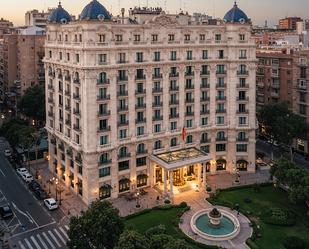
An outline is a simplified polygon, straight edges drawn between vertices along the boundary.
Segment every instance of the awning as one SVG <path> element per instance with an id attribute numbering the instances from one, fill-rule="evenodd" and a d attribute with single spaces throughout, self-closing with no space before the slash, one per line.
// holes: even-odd
<path id="1" fill-rule="evenodd" d="M 210 156 L 206 153 L 194 147 L 192 148 L 187 148 L 174 151 L 172 151 L 150 156 L 150 159 L 159 165 L 167 170 L 171 170 L 183 167 L 189 165 L 200 163 L 204 163 L 211 160 Z"/>

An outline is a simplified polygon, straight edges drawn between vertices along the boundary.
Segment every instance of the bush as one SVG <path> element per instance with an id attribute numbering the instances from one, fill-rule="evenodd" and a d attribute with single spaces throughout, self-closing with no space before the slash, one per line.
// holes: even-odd
<path id="1" fill-rule="evenodd" d="M 292 212 L 278 208 L 269 208 L 269 209 L 262 213 L 262 220 L 266 223 L 274 225 L 285 226 L 290 226 L 294 225 L 296 221 L 295 216 Z"/>
<path id="2" fill-rule="evenodd" d="M 178 205 L 177 206 L 177 207 L 182 208 L 186 208 L 188 206 L 186 202 L 182 202 Z"/>
<path id="3" fill-rule="evenodd" d="M 253 240 L 249 239 L 246 241 L 246 244 L 252 249 L 261 249 L 259 247 Z"/>
<path id="4" fill-rule="evenodd" d="M 156 210 L 168 210 L 173 208 L 175 207 L 171 204 L 165 204 L 167 205 L 162 205 L 156 206 L 152 209 Z"/>
<path id="5" fill-rule="evenodd" d="M 207 187 L 206 190 L 207 192 L 211 192 L 212 190 L 212 188 L 211 187 Z"/>
<path id="6" fill-rule="evenodd" d="M 149 229 L 145 232 L 145 235 L 149 238 L 150 238 L 155 235 L 166 234 L 166 227 L 163 225 L 159 225 L 154 227 L 153 227 Z"/>
<path id="7" fill-rule="evenodd" d="M 172 202 L 168 199 L 165 199 L 164 202 L 166 204 L 170 204 Z"/>
<path id="8" fill-rule="evenodd" d="M 146 213 L 148 213 L 152 210 L 150 209 L 144 209 L 140 211 L 129 215 L 124 218 L 127 220 L 128 220 L 128 219 L 142 215 Z"/>
<path id="9" fill-rule="evenodd" d="M 287 249 L 304 249 L 305 247 L 304 241 L 301 239 L 295 236 L 289 236 L 291 237 L 286 237 L 283 243 L 284 247 Z"/>

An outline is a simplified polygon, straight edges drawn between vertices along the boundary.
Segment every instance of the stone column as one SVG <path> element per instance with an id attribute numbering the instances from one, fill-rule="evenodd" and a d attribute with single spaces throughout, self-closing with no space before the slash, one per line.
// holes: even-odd
<path id="1" fill-rule="evenodd" d="M 170 171 L 169 171 L 170 185 L 170 197 L 172 200 L 173 196 L 173 170 L 172 170 Z"/>
<path id="2" fill-rule="evenodd" d="M 200 189 L 201 185 L 201 164 L 199 164 L 197 165 L 198 169 L 198 186 Z"/>
<path id="3" fill-rule="evenodd" d="M 168 195 L 167 194 L 167 173 L 166 169 L 163 170 L 164 184 L 164 196 Z"/>
<path id="4" fill-rule="evenodd" d="M 203 166 L 203 186 L 205 189 L 206 185 L 206 163 L 204 163 Z"/>

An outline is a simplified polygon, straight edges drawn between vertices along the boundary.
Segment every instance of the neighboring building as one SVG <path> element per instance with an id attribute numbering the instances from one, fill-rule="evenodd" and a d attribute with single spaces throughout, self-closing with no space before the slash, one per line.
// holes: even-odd
<path id="1" fill-rule="evenodd" d="M 287 17 L 283 19 L 281 19 L 279 20 L 279 24 L 278 28 L 281 29 L 296 30 L 297 26 L 297 22 L 301 22 L 302 20 L 302 18 L 298 17 Z"/>
<path id="2" fill-rule="evenodd" d="M 15 96 L 23 95 L 30 86 L 41 84 L 42 86 L 45 82 L 45 74 L 44 65 L 42 61 L 44 57 L 44 51 L 45 33 L 44 29 L 37 27 L 28 27 L 28 28 L 16 30 L 12 34 L 4 35 L 3 41 L 0 41 L 0 88 L 2 85 L 2 100 L 8 99 L 7 105 L 15 108 L 16 102 Z M 14 103 L 10 100 L 13 95 Z"/>
<path id="3" fill-rule="evenodd" d="M 251 36 L 251 20 L 235 5 L 224 17 L 225 21 L 216 25 L 192 24 L 190 15 L 168 15 L 161 11 L 134 13 L 130 11 L 131 18 L 121 17 L 114 19 L 98 1 L 93 0 L 83 10 L 78 21 L 72 22 L 69 14 L 60 6 L 50 15 L 45 47 L 46 91 L 46 127 L 49 139 L 49 167 L 88 204 L 99 198 L 116 198 L 121 194 L 133 192 L 140 188 L 157 185 L 163 189 L 164 196 L 168 194 L 167 183 L 169 178 L 169 197 L 173 197 L 175 186 L 186 184 L 186 178 L 190 175 L 196 176 L 196 187 L 206 183 L 206 172 L 210 173 L 246 171 L 255 173 L 256 87 L 256 52 L 255 43 Z"/>
<path id="4" fill-rule="evenodd" d="M 0 20 L 0 39 L 2 39 L 4 34 L 8 34 L 10 33 L 10 29 L 13 27 L 13 23 L 9 21 L 2 18 Z"/>
<path id="5" fill-rule="evenodd" d="M 260 47 L 277 46 L 279 41 L 287 41 L 286 43 L 292 42 L 294 43 L 296 42 L 298 46 L 299 44 L 299 36 L 295 31 L 287 30 L 283 31 L 283 30 L 269 29 L 269 28 L 262 30 L 258 29 L 254 30 L 254 35 L 253 35 L 256 41 L 257 46 Z"/>
<path id="6" fill-rule="evenodd" d="M 284 49 L 262 49 L 257 51 L 257 58 L 259 61 L 257 69 L 256 77 L 257 83 L 257 109 L 259 109 L 264 105 L 272 103 L 284 102 L 288 103 L 289 109 L 292 110 L 293 108 L 293 93 L 294 83 L 296 79 L 297 71 L 297 62 L 298 54 L 291 50 L 291 51 Z"/>
<path id="7" fill-rule="evenodd" d="M 46 13 L 43 11 L 41 12 L 35 9 L 33 10 L 27 11 L 25 14 L 25 25 L 28 26 L 35 26 L 46 29 L 46 24 L 48 16 L 50 15 L 53 10 L 49 8 Z"/>

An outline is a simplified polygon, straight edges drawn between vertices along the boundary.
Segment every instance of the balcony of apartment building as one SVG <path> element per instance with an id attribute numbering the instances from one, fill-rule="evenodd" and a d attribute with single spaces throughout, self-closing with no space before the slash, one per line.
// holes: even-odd
<path id="1" fill-rule="evenodd" d="M 144 81 L 146 79 L 146 75 L 144 74 L 139 74 L 135 75 L 135 80 L 138 81 Z"/>
<path id="2" fill-rule="evenodd" d="M 200 112 L 200 115 L 208 115 L 210 112 L 210 110 L 204 109 L 203 108 Z"/>
<path id="3" fill-rule="evenodd" d="M 124 112 L 128 111 L 128 105 L 123 105 L 121 106 L 120 106 L 117 108 L 118 112 Z"/>
<path id="4" fill-rule="evenodd" d="M 192 111 L 188 111 L 186 112 L 185 113 L 186 118 L 187 117 L 194 116 L 194 112 Z"/>
<path id="5" fill-rule="evenodd" d="M 172 72 L 170 73 L 169 74 L 169 78 L 178 78 L 179 77 L 179 73 L 177 72 Z"/>
<path id="6" fill-rule="evenodd" d="M 186 71 L 185 73 L 185 77 L 193 77 L 194 76 L 194 72 L 192 71 Z"/>
<path id="7" fill-rule="evenodd" d="M 73 114 L 80 117 L 81 115 L 80 109 L 76 108 L 73 108 Z"/>
<path id="8" fill-rule="evenodd" d="M 298 90 L 302 91 L 306 91 L 307 89 L 307 81 L 305 80 L 298 80 Z"/>
<path id="9" fill-rule="evenodd" d="M 244 84 L 237 84 L 236 88 L 237 86 L 237 89 L 248 89 L 249 88 L 249 84 L 248 84 L 242 83 Z"/>
<path id="10" fill-rule="evenodd" d="M 97 79 L 97 85 L 103 85 L 110 84 L 110 80 L 108 78 L 104 77 L 102 78 Z"/>
<path id="11" fill-rule="evenodd" d="M 238 72 L 237 70 L 237 75 L 240 76 L 244 77 L 242 76 L 248 76 L 249 75 L 249 71 L 247 70 L 239 70 Z"/>
<path id="12" fill-rule="evenodd" d="M 173 85 L 169 87 L 169 92 L 179 91 L 179 86 Z"/>
<path id="13" fill-rule="evenodd" d="M 117 124 L 119 126 L 117 127 L 128 126 L 129 125 L 129 121 L 127 120 L 119 120 Z"/>
<path id="14" fill-rule="evenodd" d="M 161 87 L 154 87 L 153 89 L 152 87 L 152 92 L 155 93 L 162 93 L 163 92 L 163 88 Z"/>
<path id="15" fill-rule="evenodd" d="M 190 97 L 192 98 L 187 98 L 185 99 L 185 103 L 194 103 L 194 98 Z"/>
<path id="16" fill-rule="evenodd" d="M 135 95 L 145 95 L 146 93 L 146 89 L 144 88 L 137 88 L 135 91 Z"/>
<path id="17" fill-rule="evenodd" d="M 237 98 L 236 96 L 236 101 L 243 102 L 248 102 L 249 101 L 249 97 L 247 96 L 238 96 Z"/>
<path id="18" fill-rule="evenodd" d="M 222 88 L 226 88 L 227 85 L 224 83 L 217 83 L 216 85 L 216 89 Z"/>
<path id="19" fill-rule="evenodd" d="M 177 118 L 179 118 L 179 113 L 171 113 L 169 116 L 170 119 Z"/>
<path id="20" fill-rule="evenodd" d="M 128 91 L 126 90 L 120 90 L 117 92 L 117 96 L 120 97 L 128 97 Z"/>
<path id="21" fill-rule="evenodd" d="M 97 132 L 100 133 L 107 132 L 111 131 L 111 126 L 109 125 L 103 125 L 99 127 L 98 126 Z"/>
<path id="22" fill-rule="evenodd" d="M 171 106 L 180 104 L 179 103 L 179 100 L 175 99 L 173 99 L 169 101 L 169 105 Z"/>
<path id="23" fill-rule="evenodd" d="M 73 93 L 73 99 L 77 101 L 80 101 L 81 99 L 81 97 L 79 93 Z"/>
<path id="24" fill-rule="evenodd" d="M 81 132 L 81 126 L 78 124 L 74 124 L 73 127 L 73 129 L 77 132 Z"/>
<path id="25" fill-rule="evenodd" d="M 239 108 L 236 112 L 236 114 L 249 114 L 249 110 L 244 108 Z"/>
<path id="26" fill-rule="evenodd" d="M 162 107 L 163 106 L 163 102 L 161 101 L 157 102 L 153 102 L 152 107 Z"/>
<path id="27" fill-rule="evenodd" d="M 136 124 L 146 123 L 146 118 L 137 118 L 135 121 Z"/>
<path id="28" fill-rule="evenodd" d="M 190 90 L 194 89 L 194 84 L 192 83 L 188 83 L 186 84 L 185 85 L 185 90 Z"/>
<path id="29" fill-rule="evenodd" d="M 135 105 L 135 109 L 138 110 L 142 109 L 146 109 L 146 103 L 138 103 Z"/>
<path id="30" fill-rule="evenodd" d="M 162 79 L 163 78 L 163 74 L 161 73 L 156 73 L 152 75 L 152 78 L 155 79 Z"/>
<path id="31" fill-rule="evenodd" d="M 163 120 L 163 116 L 161 115 L 157 115 L 153 116 L 153 119 L 151 120 L 155 121 L 159 121 Z"/>
<path id="32" fill-rule="evenodd" d="M 210 84 L 206 82 L 202 82 L 200 85 L 201 90 L 202 89 L 205 89 L 210 88 Z"/>
<path id="33" fill-rule="evenodd" d="M 201 69 L 200 76 L 209 76 L 210 75 L 210 71 L 206 69 L 202 70 Z"/>
<path id="34" fill-rule="evenodd" d="M 280 99 L 280 96 L 278 92 L 273 92 L 272 90 L 271 95 L 271 97 L 274 98 L 278 99 L 279 97 Z"/>
<path id="35" fill-rule="evenodd" d="M 128 80 L 128 76 L 124 76 L 126 75 L 122 76 L 118 76 L 117 78 L 117 82 L 127 82 Z"/>
<path id="36" fill-rule="evenodd" d="M 216 100 L 219 101 L 226 101 L 226 96 L 221 95 L 217 95 L 219 96 L 216 96 Z"/>
<path id="37" fill-rule="evenodd" d="M 226 113 L 226 109 L 216 109 L 216 113 L 218 114 L 222 114 Z"/>
<path id="38" fill-rule="evenodd" d="M 98 111 L 98 117 L 107 117 L 111 115 L 111 111 L 109 110 L 101 110 L 103 111 Z"/>

